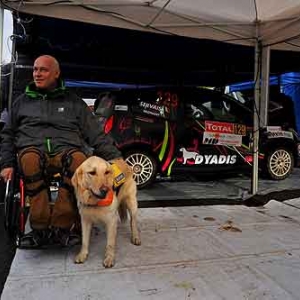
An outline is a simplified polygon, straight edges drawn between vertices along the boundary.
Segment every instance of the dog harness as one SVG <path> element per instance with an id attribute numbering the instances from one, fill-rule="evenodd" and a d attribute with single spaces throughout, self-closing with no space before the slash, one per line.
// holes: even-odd
<path id="1" fill-rule="evenodd" d="M 114 180 L 113 185 L 115 190 L 121 186 L 125 181 L 125 175 L 114 162 L 111 166 L 112 166 L 112 168 L 114 176 Z"/>

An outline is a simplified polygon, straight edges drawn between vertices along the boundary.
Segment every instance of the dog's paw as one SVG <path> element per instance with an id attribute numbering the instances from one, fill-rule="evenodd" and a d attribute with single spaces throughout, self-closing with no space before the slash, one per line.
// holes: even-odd
<path id="1" fill-rule="evenodd" d="M 80 263 L 84 263 L 86 261 L 88 254 L 89 253 L 86 253 L 80 252 L 75 258 L 74 262 L 78 264 Z"/>
<path id="2" fill-rule="evenodd" d="M 112 256 L 109 256 L 105 257 L 105 258 L 103 262 L 103 266 L 106 268 L 110 268 L 113 267 L 114 263 L 114 258 Z"/>
<path id="3" fill-rule="evenodd" d="M 131 239 L 132 244 L 137 245 L 137 246 L 141 245 L 141 240 L 139 236 L 132 236 Z"/>

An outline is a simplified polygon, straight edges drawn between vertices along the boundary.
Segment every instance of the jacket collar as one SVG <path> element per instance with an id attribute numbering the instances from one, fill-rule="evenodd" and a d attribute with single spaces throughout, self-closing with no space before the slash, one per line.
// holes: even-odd
<path id="1" fill-rule="evenodd" d="M 42 98 L 47 99 L 45 98 L 50 99 L 56 98 L 60 96 L 65 94 L 67 91 L 66 87 L 65 86 L 63 80 L 60 79 L 58 83 L 58 84 L 57 88 L 51 91 L 40 90 L 36 88 L 34 82 L 29 83 L 26 88 L 25 92 L 28 97 L 36 99 Z"/>

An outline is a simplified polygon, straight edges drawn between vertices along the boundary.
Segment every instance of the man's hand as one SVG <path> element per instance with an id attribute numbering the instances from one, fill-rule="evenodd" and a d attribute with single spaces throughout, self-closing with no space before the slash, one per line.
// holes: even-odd
<path id="1" fill-rule="evenodd" d="M 7 182 L 7 181 L 12 179 L 13 171 L 14 173 L 14 168 L 10 167 L 9 168 L 5 168 L 1 170 L 0 176 L 4 179 L 5 182 Z"/>

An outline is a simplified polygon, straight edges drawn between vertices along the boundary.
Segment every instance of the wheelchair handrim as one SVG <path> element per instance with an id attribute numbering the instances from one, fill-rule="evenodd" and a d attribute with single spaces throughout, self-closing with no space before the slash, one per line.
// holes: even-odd
<path id="1" fill-rule="evenodd" d="M 8 199 L 10 186 L 11 180 L 8 180 L 6 183 L 6 188 L 4 200 L 4 204 L 5 218 L 5 222 L 7 222 L 8 206 Z"/>

